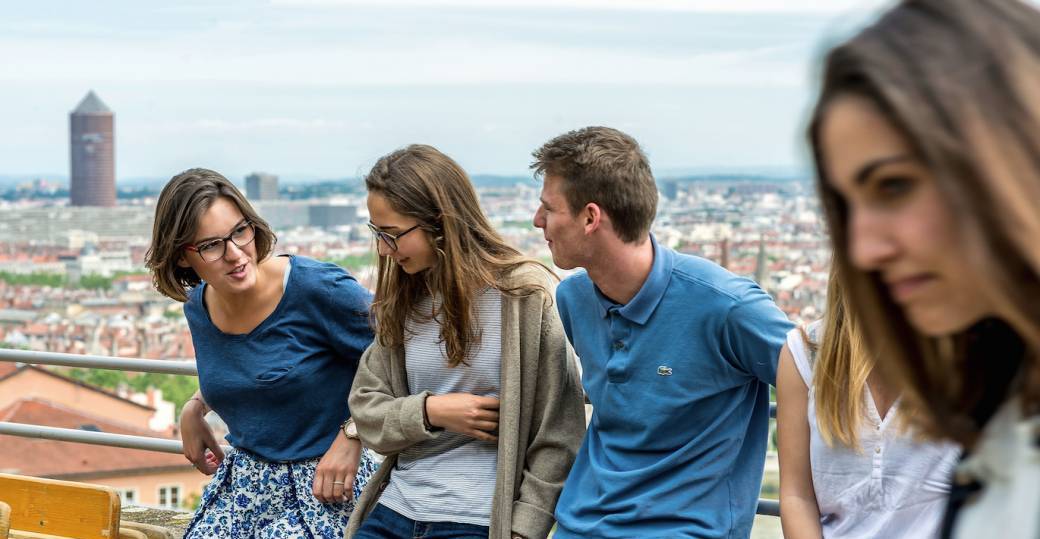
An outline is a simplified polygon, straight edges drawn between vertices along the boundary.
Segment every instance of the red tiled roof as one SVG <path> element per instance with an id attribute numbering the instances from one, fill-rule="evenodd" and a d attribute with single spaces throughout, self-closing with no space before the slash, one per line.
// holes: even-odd
<path id="1" fill-rule="evenodd" d="M 113 399 L 116 399 L 124 403 L 134 405 L 147 410 L 155 411 L 154 407 L 141 404 L 121 396 L 105 388 L 73 379 L 69 377 L 36 365 L 23 364 L 21 367 L 4 371 L 0 367 L 0 380 L 1 380 L 21 369 L 30 369 L 52 377 L 60 379 L 66 382 L 104 395 Z M 0 364 L 14 365 L 5 362 Z"/>
<path id="2" fill-rule="evenodd" d="M 52 332 L 50 328 L 47 324 L 41 323 L 30 323 L 25 326 L 21 331 L 22 333 L 27 335 L 46 336 L 50 335 Z"/>
<path id="3" fill-rule="evenodd" d="M 54 477 L 80 474 L 120 475 L 137 471 L 160 468 L 172 468 L 191 469 L 191 465 L 180 455 L 139 450 L 0 435 L 0 470 L 10 470 L 20 474 L 44 477 Z M 159 433 L 131 428 L 41 399 L 22 399 L 0 411 L 0 421 L 66 428 L 80 428 L 84 425 L 92 425 L 102 432 L 159 437 Z"/>
<path id="4" fill-rule="evenodd" d="M 15 363 L 5 362 L 0 362 L 0 379 L 1 379 L 17 371 L 19 366 Z"/>

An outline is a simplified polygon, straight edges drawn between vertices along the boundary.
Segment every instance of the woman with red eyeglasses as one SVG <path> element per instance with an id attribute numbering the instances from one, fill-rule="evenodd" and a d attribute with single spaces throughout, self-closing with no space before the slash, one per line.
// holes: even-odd
<path id="1" fill-rule="evenodd" d="M 172 178 L 158 198 L 151 245 L 145 259 L 158 292 L 183 303 L 196 354 L 201 389 L 185 404 L 179 421 L 185 456 L 202 474 L 213 475 L 185 538 L 236 537 L 253 538 L 302 537 L 342 538 L 355 498 L 376 467 L 368 451 L 364 451 L 349 420 L 348 393 L 361 355 L 373 338 L 369 317 L 370 294 L 340 267 L 302 257 L 270 256 L 277 237 L 228 179 L 208 169 L 191 169 Z M 213 409 L 227 425 L 233 450 L 225 454 L 203 417 Z"/>

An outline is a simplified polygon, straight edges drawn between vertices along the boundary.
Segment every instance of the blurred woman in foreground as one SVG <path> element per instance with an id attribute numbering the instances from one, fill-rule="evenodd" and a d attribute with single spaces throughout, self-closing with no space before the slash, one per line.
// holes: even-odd
<path id="1" fill-rule="evenodd" d="M 944 532 L 955 537 L 1040 537 L 1040 194 L 1040 11 L 1018 0 L 906 0 L 885 14 L 879 21 L 828 54 L 823 85 L 810 130 L 821 196 L 848 305 L 862 324 L 865 345 L 892 382 L 902 388 L 911 419 L 933 436 L 960 441 L 968 451 L 956 474 Z"/>

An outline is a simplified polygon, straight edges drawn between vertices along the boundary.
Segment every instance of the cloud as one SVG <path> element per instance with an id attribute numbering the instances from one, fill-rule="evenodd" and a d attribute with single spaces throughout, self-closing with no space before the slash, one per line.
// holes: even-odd
<path id="1" fill-rule="evenodd" d="M 359 126 L 351 126 L 342 121 L 319 118 L 307 119 L 279 117 L 257 118 L 237 121 L 222 119 L 202 119 L 186 123 L 172 123 L 166 128 L 172 131 L 203 131 L 212 134 L 233 134 L 265 132 L 270 133 L 324 133 L 354 129 Z"/>
<path id="2" fill-rule="evenodd" d="M 171 39 L 156 39 L 136 47 L 117 41 L 72 41 L 52 40 L 37 42 L 0 38 L 0 48 L 31 61 L 0 63 L 0 80 L 52 82 L 86 80 L 101 85 L 133 83 L 251 83 L 263 85 L 287 82 L 304 86 L 442 85 L 473 84 L 544 84 L 793 85 L 804 79 L 806 62 L 810 49 L 809 38 L 790 32 L 764 40 L 752 37 L 750 42 L 731 42 L 721 46 L 692 41 L 672 33 L 653 39 L 643 31 L 602 31 L 584 41 L 557 41 L 553 39 L 524 39 L 522 30 L 497 39 L 483 33 L 467 34 L 461 25 L 446 31 L 423 34 L 421 29 L 399 39 L 281 42 L 279 47 L 259 39 L 248 29 L 225 29 Z"/>
<path id="3" fill-rule="evenodd" d="M 264 168 L 277 171 L 323 174 L 353 170 L 400 144 L 417 141 L 433 142 L 478 171 L 524 172 L 530 149 L 555 134 L 582 124 L 617 125 L 646 141 L 659 163 L 672 166 L 753 159 L 766 163 L 789 161 L 803 104 L 810 94 L 810 71 L 821 36 L 826 36 L 835 21 L 854 21 L 844 11 L 878 6 L 878 0 L 755 0 L 751 1 L 657 0 L 223 0 L 190 0 L 169 4 L 114 0 L 101 6 L 60 0 L 62 9 L 29 1 L 11 9 L 0 23 L 0 48 L 11 61 L 0 62 L 0 101 L 19 104 L 8 112 L 11 125 L 37 126 L 0 135 L 0 162 L 9 170 L 63 170 L 67 165 L 67 113 L 91 87 L 117 112 L 119 174 L 159 175 L 200 162 L 228 172 Z"/>

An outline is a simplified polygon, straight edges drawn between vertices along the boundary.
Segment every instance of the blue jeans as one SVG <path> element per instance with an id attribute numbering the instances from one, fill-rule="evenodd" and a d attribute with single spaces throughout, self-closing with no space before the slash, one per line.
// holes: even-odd
<path id="1" fill-rule="evenodd" d="M 410 519 L 378 503 L 373 511 L 367 517 L 353 539 L 487 539 L 489 532 L 489 527 L 462 523 L 442 522 L 423 522 Z"/>

